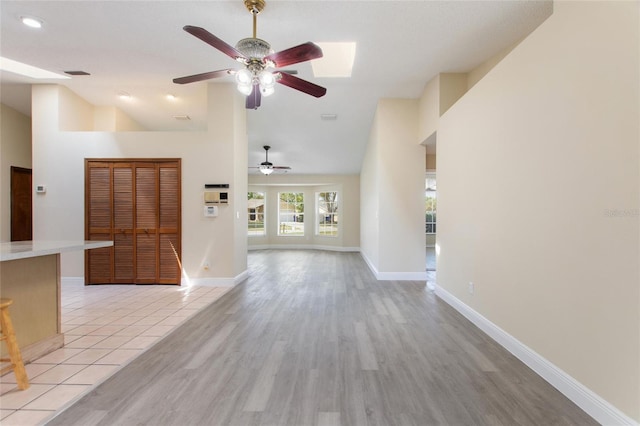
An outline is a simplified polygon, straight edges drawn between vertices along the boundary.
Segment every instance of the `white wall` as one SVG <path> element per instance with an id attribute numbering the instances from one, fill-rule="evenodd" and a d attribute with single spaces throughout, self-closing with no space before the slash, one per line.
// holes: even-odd
<path id="1" fill-rule="evenodd" d="M 0 235 L 0 241 L 5 242 L 10 241 L 11 237 L 11 224 L 10 220 L 11 214 L 10 192 L 11 192 L 10 178 L 11 174 L 11 166 L 27 168 L 31 168 L 31 118 L 3 104 L 0 104 L 0 168 L 1 172 L 0 179 L 0 214 L 1 218 Z"/>
<path id="2" fill-rule="evenodd" d="M 266 192 L 266 236 L 255 236 L 249 237 L 249 248 L 278 248 L 291 247 L 324 249 L 340 251 L 358 251 L 360 243 L 360 180 L 358 175 L 271 175 L 267 177 L 252 175 L 249 180 L 249 191 Z M 305 203 L 305 236 L 277 236 L 278 192 L 303 192 Z M 316 212 L 316 206 L 315 193 L 336 190 L 339 194 L 338 216 L 339 220 L 339 233 L 338 237 L 320 236 L 315 236 Z"/>
<path id="3" fill-rule="evenodd" d="M 639 82 L 638 2 L 556 2 L 554 14 L 501 61 L 441 118 L 438 133 L 438 285 L 585 386 L 626 415 L 640 422 L 640 233 Z M 475 282 L 475 294 L 470 295 L 466 289 L 469 282 Z"/>
<path id="4" fill-rule="evenodd" d="M 362 231 L 361 248 L 364 258 L 379 279 L 410 280 L 426 279 L 425 267 L 424 230 L 424 195 L 425 147 L 418 144 L 418 113 L 419 107 L 417 99 L 383 99 L 379 101 L 369 144 L 363 164 L 361 176 L 361 217 Z M 364 238 L 367 232 L 372 234 Z"/>
<path id="5" fill-rule="evenodd" d="M 243 273 L 246 268 L 246 234 L 236 235 L 238 222 L 246 223 L 246 179 L 239 178 L 238 169 L 246 175 L 247 165 L 246 149 L 236 145 L 246 144 L 245 112 L 233 85 L 213 84 L 207 86 L 209 99 L 215 99 L 209 106 L 209 132 L 106 132 L 60 131 L 57 123 L 75 129 L 93 121 L 93 115 L 72 112 L 76 108 L 89 108 L 84 101 L 67 89 L 52 85 L 33 86 L 33 180 L 47 186 L 47 195 L 34 198 L 34 239 L 84 239 L 84 159 L 89 158 L 182 158 L 182 260 L 184 271 L 191 279 L 232 279 Z M 229 205 L 220 206 L 219 218 L 207 218 L 203 216 L 203 192 L 205 183 L 230 183 L 231 198 Z M 82 277 L 84 273 L 83 253 L 65 253 L 62 257 L 62 275 L 68 277 Z M 69 117 L 78 116 L 80 120 L 72 124 Z M 211 263 L 208 271 L 202 267 L 205 262 Z M 245 192 L 245 196 L 238 198 L 237 194 Z M 68 118 L 61 121 L 60 114 Z M 58 106 L 67 108 L 62 112 Z"/>

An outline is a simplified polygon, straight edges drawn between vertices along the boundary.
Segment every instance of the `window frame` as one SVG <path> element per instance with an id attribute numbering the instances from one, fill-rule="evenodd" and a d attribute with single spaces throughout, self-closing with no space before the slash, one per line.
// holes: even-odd
<path id="1" fill-rule="evenodd" d="M 437 232 L 437 191 L 435 190 L 437 184 L 436 173 L 426 173 L 425 178 L 425 235 L 435 235 Z M 432 204 L 433 208 L 429 209 L 427 204 L 428 194 L 434 200 Z M 430 184 L 429 180 L 433 181 L 431 186 L 434 188 L 433 190 L 429 190 Z M 428 220 L 429 213 L 431 214 L 432 220 Z"/>
<path id="2" fill-rule="evenodd" d="M 277 193 L 278 206 L 277 223 L 277 236 L 282 237 L 305 237 L 305 200 L 304 202 L 305 193 L 301 191 L 286 191 Z M 293 221 L 282 221 L 282 203 L 292 204 L 288 201 L 282 201 L 281 197 L 284 194 L 294 194 L 294 199 L 299 194 L 301 197 L 301 202 L 294 201 L 293 204 L 294 208 L 293 213 L 288 213 L 293 215 Z M 290 233 L 284 232 L 285 228 L 285 223 L 302 223 L 302 233 Z M 297 207 L 302 204 L 302 213 L 297 213 Z M 303 221 L 298 222 L 295 217 L 301 217 Z"/>
<path id="3" fill-rule="evenodd" d="M 267 236 L 267 219 L 266 215 L 267 197 L 267 193 L 264 191 L 248 191 L 248 202 L 252 199 L 260 199 L 258 198 L 249 198 L 250 193 L 258 194 L 262 194 L 263 208 L 262 213 L 258 213 L 256 210 L 254 213 L 249 212 L 251 207 L 247 206 L 247 216 L 248 214 L 247 223 L 247 233 L 248 237 L 263 237 Z M 252 214 L 256 216 L 256 220 L 259 214 L 262 214 L 262 223 L 263 223 L 262 233 L 259 234 L 250 232 L 253 230 L 250 228 L 251 218 Z"/>
<path id="4" fill-rule="evenodd" d="M 314 235 L 317 237 L 338 238 L 340 234 L 339 215 L 340 199 L 340 195 L 339 191 L 335 190 L 323 190 L 315 192 L 315 201 L 316 203 L 315 208 L 316 218 L 314 228 Z M 320 202 L 321 204 L 320 195 L 324 193 L 335 193 L 335 201 L 332 202 L 336 205 L 335 212 L 326 214 L 321 214 L 320 209 Z M 335 223 L 335 234 L 321 234 L 320 231 L 322 226 L 326 226 L 324 220 L 321 224 L 319 219 L 323 216 L 326 218 L 327 215 L 332 217 L 332 222 Z M 326 203 L 328 202 L 324 201 Z"/>

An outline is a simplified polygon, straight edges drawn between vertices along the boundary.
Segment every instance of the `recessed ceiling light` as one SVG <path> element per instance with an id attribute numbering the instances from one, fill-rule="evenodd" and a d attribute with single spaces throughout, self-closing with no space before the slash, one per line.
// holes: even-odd
<path id="1" fill-rule="evenodd" d="M 131 99 L 131 95 L 127 92 L 123 91 L 119 91 L 121 92 L 118 92 L 118 97 L 123 100 L 129 100 Z"/>
<path id="2" fill-rule="evenodd" d="M 21 16 L 20 19 L 23 24 L 29 27 L 34 28 L 41 28 L 44 22 L 40 19 L 32 16 Z"/>
<path id="3" fill-rule="evenodd" d="M 355 57 L 356 47 L 356 42 L 318 42 L 317 45 L 323 50 L 323 57 L 315 60 L 311 61 L 314 77 L 351 77 Z"/>
<path id="4" fill-rule="evenodd" d="M 70 77 L 59 74 L 36 67 L 16 61 L 4 57 L 0 57 L 0 70 L 9 72 L 36 79 L 69 79 Z"/>
<path id="5" fill-rule="evenodd" d="M 177 97 L 175 95 L 171 94 L 167 94 L 166 97 L 167 100 L 173 101 L 177 99 Z"/>

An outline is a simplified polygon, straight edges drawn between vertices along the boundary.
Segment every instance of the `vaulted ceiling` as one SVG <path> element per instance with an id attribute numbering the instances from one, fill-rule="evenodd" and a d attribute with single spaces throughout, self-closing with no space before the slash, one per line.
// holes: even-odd
<path id="1" fill-rule="evenodd" d="M 257 36 L 268 41 L 276 52 L 306 42 L 356 41 L 356 53 L 352 76 L 347 78 L 315 78 L 309 62 L 287 67 L 297 70 L 298 76 L 327 88 L 327 95 L 318 99 L 278 84 L 275 94 L 264 99 L 259 110 L 248 110 L 249 164 L 256 165 L 265 160 L 262 145 L 270 145 L 269 159 L 275 164 L 292 166 L 291 174 L 358 174 L 379 98 L 418 98 L 428 81 L 440 72 L 466 72 L 525 37 L 552 13 L 552 3 L 547 1 L 346 1 L 270 0 L 258 18 Z M 2 103 L 30 115 L 30 84 L 55 82 L 66 86 L 96 106 L 115 105 L 148 129 L 169 131 L 200 130 L 206 127 L 206 82 L 178 86 L 171 81 L 176 77 L 238 66 L 230 58 L 182 30 L 185 25 L 201 26 L 233 46 L 240 39 L 252 36 L 252 18 L 242 1 L 0 1 L 0 56 L 56 72 L 82 70 L 92 74 L 59 81 L 31 79 L 3 71 L 0 76 Z M 25 14 L 40 18 L 45 22 L 40 31 L 26 27 L 18 19 Z M 210 81 L 214 84 L 233 81 L 232 76 Z M 118 99 L 119 92 L 131 93 L 130 101 Z M 321 120 L 322 114 L 336 114 L 337 120 Z M 178 115 L 189 115 L 190 121 L 173 119 Z M 177 97 L 172 101 L 165 99 L 169 92 Z"/>

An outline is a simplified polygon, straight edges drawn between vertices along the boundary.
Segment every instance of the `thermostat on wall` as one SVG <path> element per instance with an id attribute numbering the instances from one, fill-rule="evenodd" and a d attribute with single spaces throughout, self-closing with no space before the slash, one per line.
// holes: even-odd
<path id="1" fill-rule="evenodd" d="M 46 186 L 44 185 L 36 185 L 35 190 L 36 193 L 46 193 Z"/>
<path id="2" fill-rule="evenodd" d="M 218 208 L 217 206 L 213 206 L 205 205 L 204 208 L 204 216 L 207 217 L 217 217 L 218 215 Z"/>

